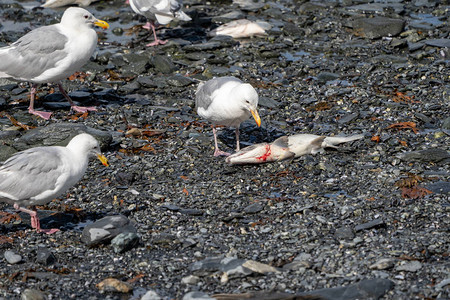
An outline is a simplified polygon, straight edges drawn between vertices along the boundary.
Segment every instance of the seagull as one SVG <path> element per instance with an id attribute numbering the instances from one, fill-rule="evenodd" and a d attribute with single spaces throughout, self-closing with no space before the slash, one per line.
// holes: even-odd
<path id="1" fill-rule="evenodd" d="M 142 27 L 148 30 L 152 29 L 154 37 L 154 42 L 150 43 L 146 45 L 147 47 L 166 44 L 168 40 L 162 40 L 158 39 L 155 30 L 155 20 L 160 24 L 165 25 L 169 23 L 174 19 L 185 21 L 189 21 L 192 19 L 182 11 L 182 1 L 172 0 L 129 0 L 129 3 L 133 11 L 138 14 L 145 16 L 149 21 Z"/>
<path id="2" fill-rule="evenodd" d="M 50 8 L 56 8 L 76 4 L 76 5 L 85 7 L 89 6 L 92 2 L 98 1 L 100 0 L 46 0 L 46 2 L 45 3 L 41 5 L 41 7 Z"/>
<path id="3" fill-rule="evenodd" d="M 214 136 L 215 148 L 214 156 L 224 155 L 229 157 L 230 153 L 219 150 L 215 125 L 231 126 L 236 128 L 236 151 L 240 151 L 239 138 L 239 127 L 242 122 L 246 120 L 252 115 L 258 127 L 261 125 L 261 120 L 257 111 L 258 99 L 258 95 L 255 89 L 250 84 L 242 82 L 239 78 L 228 76 L 230 77 L 223 77 L 215 78 L 200 84 L 196 92 L 196 108 L 198 115 L 213 123 L 212 127 Z"/>
<path id="4" fill-rule="evenodd" d="M 0 201 L 13 205 L 15 209 L 30 214 L 31 218 L 31 225 L 36 231 L 51 234 L 59 230 L 57 229 L 42 229 L 36 211 L 24 208 L 23 206 L 33 206 L 46 204 L 66 191 L 80 180 L 85 173 L 90 155 L 96 155 L 103 164 L 108 167 L 108 162 L 105 156 L 101 154 L 98 141 L 91 135 L 83 133 L 72 138 L 67 147 L 57 146 L 37 147 L 28 149 L 17 153 L 4 162 L 0 169 Z"/>
<path id="5" fill-rule="evenodd" d="M 78 71 L 90 58 L 96 47 L 98 37 L 92 25 L 96 25 L 104 29 L 109 27 L 107 22 L 96 19 L 90 12 L 81 8 L 71 7 L 65 10 L 60 23 L 34 29 L 9 46 L 0 48 L 0 78 L 9 78 L 20 81 L 32 82 L 29 112 L 47 120 L 51 117 L 51 113 L 34 110 L 34 104 L 37 85 L 42 83 L 57 82 L 60 91 L 69 102 L 73 110 L 79 112 L 96 111 L 95 107 L 86 107 L 76 106 L 64 90 L 60 81 Z"/>

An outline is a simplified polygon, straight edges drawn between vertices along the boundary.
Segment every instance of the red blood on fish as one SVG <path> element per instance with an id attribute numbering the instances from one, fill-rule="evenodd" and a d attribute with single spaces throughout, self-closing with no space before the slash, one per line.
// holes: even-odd
<path id="1" fill-rule="evenodd" d="M 264 162 L 268 159 L 267 158 L 271 156 L 271 150 L 270 145 L 266 145 L 265 148 L 266 152 L 261 156 L 260 157 L 256 157 L 257 160 L 260 160 Z"/>

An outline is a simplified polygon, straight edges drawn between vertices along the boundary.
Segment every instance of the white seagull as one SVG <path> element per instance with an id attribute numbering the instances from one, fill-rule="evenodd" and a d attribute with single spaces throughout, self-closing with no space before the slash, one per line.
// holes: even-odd
<path id="1" fill-rule="evenodd" d="M 66 147 L 57 146 L 39 147 L 31 148 L 17 153 L 4 162 L 0 169 L 0 201 L 13 205 L 15 209 L 30 214 L 32 228 L 34 228 L 39 232 L 50 234 L 59 230 L 55 229 L 41 229 L 39 220 L 36 211 L 24 208 L 23 206 L 33 206 L 46 204 L 66 191 L 80 180 L 85 173 L 90 155 L 96 155 L 106 167 L 108 164 L 106 157 L 101 154 L 98 141 L 92 136 L 86 133 L 82 133 L 74 137 Z"/>
<path id="2" fill-rule="evenodd" d="M 258 95 L 255 89 L 249 83 L 244 83 L 236 77 L 221 77 L 212 79 L 199 85 L 196 94 L 196 110 L 199 115 L 212 123 L 215 145 L 215 149 L 214 156 L 224 155 L 229 157 L 230 153 L 219 150 L 215 125 L 231 126 L 236 128 L 236 151 L 240 151 L 239 138 L 239 127 L 242 122 L 253 116 L 258 127 L 261 125 L 261 120 L 257 111 L 258 99 Z"/>
<path id="3" fill-rule="evenodd" d="M 187 14 L 182 11 L 182 0 L 129 0 L 129 3 L 133 11 L 138 14 L 145 16 L 149 21 L 142 27 L 153 31 L 154 38 L 154 42 L 148 44 L 145 46 L 154 46 L 167 43 L 167 41 L 162 40 L 158 39 L 155 30 L 155 20 L 160 24 L 165 25 L 169 23 L 174 19 L 185 21 L 190 21 L 191 19 Z"/>
<path id="4" fill-rule="evenodd" d="M 94 111 L 96 107 L 84 107 L 76 106 L 64 90 L 60 82 L 80 69 L 89 59 L 95 50 L 98 38 L 93 26 L 96 25 L 104 29 L 110 27 L 106 22 L 95 18 L 90 12 L 81 8 L 69 7 L 64 13 L 60 23 L 41 27 L 31 31 L 9 46 L 0 48 L 0 78 L 9 78 L 20 81 L 27 81 L 32 82 L 29 112 L 45 119 L 51 118 L 51 113 L 34 110 L 34 103 L 37 85 L 43 83 L 57 82 L 61 92 L 71 105 L 73 110 L 80 112 Z"/>

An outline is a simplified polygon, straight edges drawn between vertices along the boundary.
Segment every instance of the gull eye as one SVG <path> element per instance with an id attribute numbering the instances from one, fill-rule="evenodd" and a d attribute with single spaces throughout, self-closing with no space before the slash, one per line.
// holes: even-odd
<path id="1" fill-rule="evenodd" d="M 87 19 L 90 17 L 88 15 L 84 15 L 84 18 Z"/>

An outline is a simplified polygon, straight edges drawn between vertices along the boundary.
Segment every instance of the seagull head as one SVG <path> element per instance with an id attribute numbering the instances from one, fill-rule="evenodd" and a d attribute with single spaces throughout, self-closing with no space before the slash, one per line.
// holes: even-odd
<path id="1" fill-rule="evenodd" d="M 239 86 L 239 94 L 241 95 L 241 99 L 242 109 L 251 113 L 258 127 L 260 127 L 261 123 L 261 120 L 259 115 L 257 111 L 258 99 L 258 95 L 255 89 L 249 84 L 246 83 Z"/>
<path id="2" fill-rule="evenodd" d="M 67 24 L 73 26 L 85 24 L 91 27 L 94 25 L 101 27 L 103 29 L 109 28 L 109 24 L 102 20 L 96 18 L 88 11 L 82 8 L 76 7 L 68 7 L 65 11 L 62 17 L 61 22 L 63 24 Z"/>
<path id="3" fill-rule="evenodd" d="M 95 156 L 101 161 L 104 166 L 108 166 L 108 162 L 107 158 L 103 155 L 101 153 L 100 147 L 98 141 L 91 135 L 86 133 L 82 133 L 72 138 L 67 147 L 73 151 L 84 153 L 88 156 Z"/>

